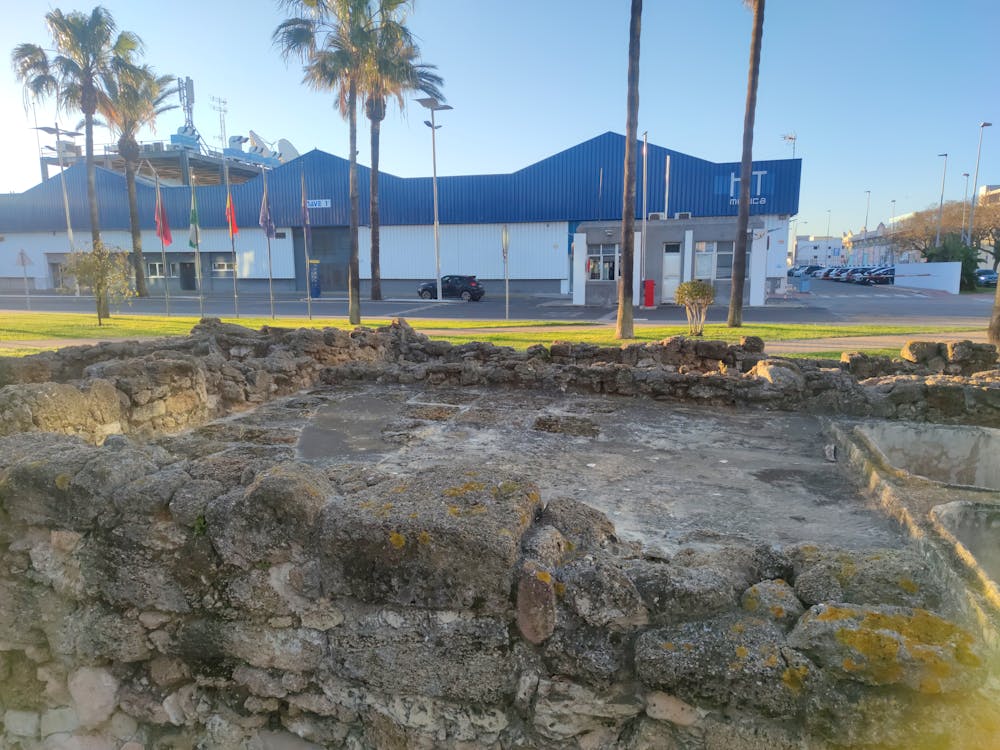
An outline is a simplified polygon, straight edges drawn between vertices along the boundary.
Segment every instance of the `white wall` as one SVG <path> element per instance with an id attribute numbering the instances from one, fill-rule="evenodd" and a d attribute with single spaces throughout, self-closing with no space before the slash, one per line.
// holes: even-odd
<path id="1" fill-rule="evenodd" d="M 566 279 L 568 267 L 568 224 L 564 222 L 508 223 L 509 243 L 509 273 L 511 279 Z M 440 225 L 440 257 L 442 274 L 466 274 L 488 279 L 503 279 L 504 275 L 501 241 L 502 224 Z M 383 226 L 380 230 L 380 263 L 382 278 L 433 279 L 435 271 L 434 226 Z M 370 278 L 370 230 L 364 226 L 359 234 L 361 278 Z"/>
<path id="2" fill-rule="evenodd" d="M 46 254 L 66 255 L 70 250 L 65 233 L 7 234 L 0 246 L 0 277 L 22 277 L 22 269 L 16 263 L 20 250 L 24 250 L 33 263 L 27 267 L 28 278 L 34 278 L 36 288 L 47 289 L 51 287 Z M 266 237 L 260 228 L 242 229 L 236 237 L 236 246 L 240 278 L 267 278 L 268 273 Z M 286 233 L 285 239 L 271 239 L 272 270 L 274 279 L 294 278 L 293 240 L 291 230 L 278 228 Z M 202 229 L 200 250 L 204 253 L 231 253 L 231 247 L 227 229 Z M 167 247 L 168 262 L 176 259 L 178 253 L 194 253 L 188 245 L 189 228 L 185 226 L 173 230 L 173 243 Z M 161 256 L 159 239 L 153 230 L 142 231 L 143 254 L 148 262 L 157 262 Z M 102 231 L 102 238 L 107 246 L 129 252 L 131 248 L 131 234 L 126 231 Z M 88 251 L 91 245 L 89 232 L 74 232 L 75 247 L 81 251 Z"/>
<path id="3" fill-rule="evenodd" d="M 895 285 L 899 287 L 945 291 L 951 294 L 959 294 L 961 267 L 961 262 L 943 262 L 941 263 L 908 263 L 895 265 Z"/>

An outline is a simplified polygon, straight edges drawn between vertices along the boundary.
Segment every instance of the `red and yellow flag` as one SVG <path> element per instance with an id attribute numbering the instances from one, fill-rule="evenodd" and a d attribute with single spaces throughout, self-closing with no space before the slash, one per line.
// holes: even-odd
<path id="1" fill-rule="evenodd" d="M 236 221 L 235 208 L 232 201 L 231 194 L 227 190 L 226 215 L 229 229 L 229 233 L 231 238 L 239 233 L 239 229 Z"/>

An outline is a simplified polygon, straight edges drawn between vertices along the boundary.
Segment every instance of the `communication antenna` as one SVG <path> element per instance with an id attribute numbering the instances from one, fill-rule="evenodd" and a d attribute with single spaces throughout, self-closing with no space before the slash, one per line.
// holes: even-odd
<path id="1" fill-rule="evenodd" d="M 782 135 L 782 139 L 787 142 L 791 143 L 792 149 L 792 158 L 795 159 L 795 153 L 797 137 L 796 132 L 792 132 L 787 134 Z"/>
<path id="2" fill-rule="evenodd" d="M 223 148 L 227 146 L 226 131 L 225 116 L 227 113 L 227 100 L 219 97 L 211 97 L 212 106 L 213 110 L 219 112 L 220 124 L 220 128 L 221 132 L 219 137 Z"/>
<path id="3" fill-rule="evenodd" d="M 178 78 L 178 92 L 185 119 L 185 126 L 194 130 L 193 117 L 193 107 L 195 100 L 193 80 L 189 77 Z"/>

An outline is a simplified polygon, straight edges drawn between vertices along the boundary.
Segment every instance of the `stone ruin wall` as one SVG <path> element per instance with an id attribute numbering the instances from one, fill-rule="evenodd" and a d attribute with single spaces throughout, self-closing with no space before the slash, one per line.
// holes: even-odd
<path id="1" fill-rule="evenodd" d="M 0 748 L 144 749 L 471 748 L 701 749 L 867 747 L 987 747 L 1000 733 L 994 657 L 962 623 L 944 586 L 917 555 L 896 549 L 860 553 L 809 545 L 778 549 L 765 544 L 690 545 L 665 560 L 620 540 L 604 515 L 566 498 L 541 498 L 529 479 L 467 471 L 445 480 L 431 470 L 402 480 L 373 472 L 331 473 L 296 461 L 293 448 L 304 422 L 322 401 L 300 390 L 359 379 L 593 390 L 732 404 L 961 421 L 973 406 L 981 414 L 1000 414 L 1000 386 L 993 373 L 977 376 L 888 375 L 859 383 L 843 368 L 765 360 L 755 341 L 743 347 L 683 340 L 618 350 L 563 344 L 519 354 L 478 344 L 456 347 L 426 340 L 402 324 L 377 332 L 250 331 L 206 322 L 189 339 L 167 345 L 108 345 L 8 364 L 0 404 L 0 576 Z"/>

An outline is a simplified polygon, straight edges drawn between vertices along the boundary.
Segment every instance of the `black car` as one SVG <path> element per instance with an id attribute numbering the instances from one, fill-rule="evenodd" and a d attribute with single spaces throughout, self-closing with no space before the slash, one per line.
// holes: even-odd
<path id="1" fill-rule="evenodd" d="M 448 275 L 441 278 L 442 298 L 460 298 L 467 301 L 478 301 L 485 295 L 485 289 L 481 282 L 477 281 L 476 276 L 458 275 Z M 421 284 L 417 291 L 419 296 L 424 299 L 433 299 L 437 297 L 437 283 L 432 281 Z"/>
<path id="2" fill-rule="evenodd" d="M 979 268 L 975 273 L 977 286 L 996 286 L 998 281 L 998 273 L 994 270 L 986 268 Z"/>

